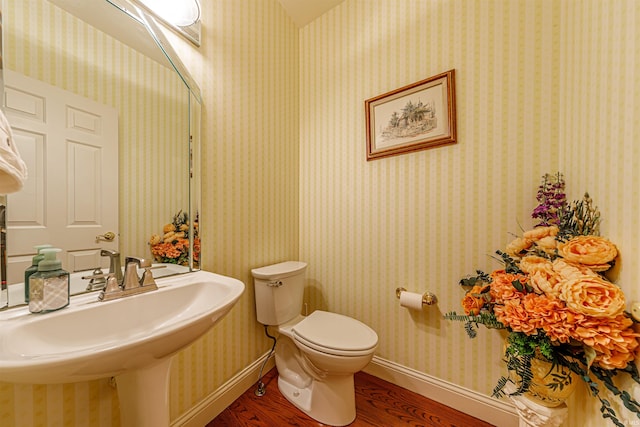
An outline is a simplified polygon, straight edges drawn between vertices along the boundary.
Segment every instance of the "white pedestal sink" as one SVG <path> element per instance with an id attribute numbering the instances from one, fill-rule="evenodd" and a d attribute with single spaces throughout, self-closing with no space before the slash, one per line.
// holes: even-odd
<path id="1" fill-rule="evenodd" d="M 196 340 L 228 313 L 244 291 L 244 285 L 240 280 L 202 271 L 157 280 L 159 290 L 106 302 L 97 302 L 97 292 L 73 297 L 69 306 L 59 311 L 46 314 L 30 314 L 25 307 L 0 312 L 0 378 L 8 382 L 38 384 L 51 384 L 93 380 L 106 377 L 116 377 L 123 427 L 157 427 L 169 425 L 168 396 L 169 369 L 173 355 Z"/>

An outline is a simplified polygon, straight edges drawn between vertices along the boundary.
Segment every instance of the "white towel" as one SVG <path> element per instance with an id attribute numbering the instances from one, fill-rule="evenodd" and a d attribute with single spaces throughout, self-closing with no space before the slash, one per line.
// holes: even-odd
<path id="1" fill-rule="evenodd" d="M 27 169 L 26 165 L 20 156 L 18 149 L 13 138 L 11 127 L 4 113 L 0 109 L 0 194 L 14 193 L 22 189 L 24 182 L 27 177 Z"/>

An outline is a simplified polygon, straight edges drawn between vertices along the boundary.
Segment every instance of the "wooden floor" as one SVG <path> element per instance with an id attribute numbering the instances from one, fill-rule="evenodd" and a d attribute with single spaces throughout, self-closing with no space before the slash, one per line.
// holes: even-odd
<path id="1" fill-rule="evenodd" d="M 357 416 L 351 427 L 377 426 L 384 427 L 405 426 L 492 427 L 487 423 L 412 392 L 360 371 L 355 376 L 355 384 Z M 297 409 L 280 394 L 277 385 L 277 372 L 275 367 L 262 378 L 267 390 L 263 397 L 255 397 L 253 386 L 205 427 L 243 426 L 262 427 L 300 426 L 324 426 Z"/>

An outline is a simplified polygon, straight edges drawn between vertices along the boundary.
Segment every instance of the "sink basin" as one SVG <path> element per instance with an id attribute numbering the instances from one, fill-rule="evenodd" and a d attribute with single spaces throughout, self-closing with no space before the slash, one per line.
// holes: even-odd
<path id="1" fill-rule="evenodd" d="M 49 314 L 30 314 L 26 307 L 0 312 L 0 378 L 7 382 L 48 384 L 76 382 L 121 375 L 135 370 L 144 369 L 169 358 L 204 334 L 231 309 L 244 291 L 244 285 L 240 280 L 202 271 L 157 280 L 159 290 L 106 302 L 97 302 L 97 292 L 74 297 L 67 308 Z"/>

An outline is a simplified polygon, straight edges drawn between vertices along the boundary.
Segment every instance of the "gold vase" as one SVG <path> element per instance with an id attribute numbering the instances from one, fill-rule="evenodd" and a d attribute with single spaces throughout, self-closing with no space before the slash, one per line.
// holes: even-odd
<path id="1" fill-rule="evenodd" d="M 549 362 L 540 355 L 531 359 L 531 367 L 532 379 L 528 391 L 523 394 L 531 400 L 543 406 L 551 408 L 562 405 L 575 390 L 579 381 L 579 377 L 567 367 Z M 510 371 L 510 378 L 519 386 L 521 379 L 516 373 Z M 505 340 L 504 352 L 505 354 L 508 344 Z"/>
<path id="2" fill-rule="evenodd" d="M 533 358 L 531 361 L 531 369 L 533 376 L 529 390 L 524 394 L 530 399 L 546 407 L 556 407 L 564 403 L 574 391 L 578 382 L 578 376 L 565 366 L 555 365 L 547 361 Z"/>

